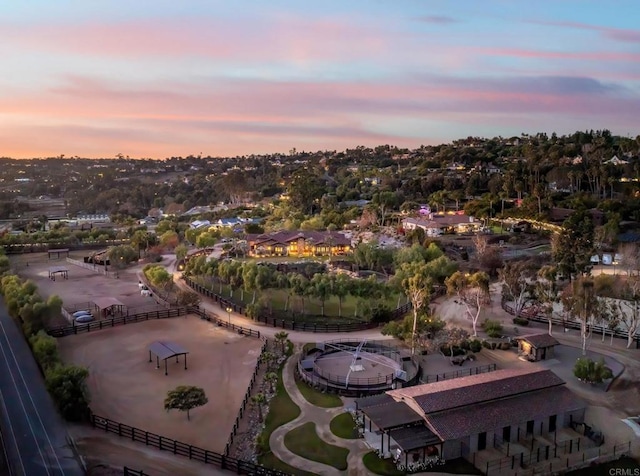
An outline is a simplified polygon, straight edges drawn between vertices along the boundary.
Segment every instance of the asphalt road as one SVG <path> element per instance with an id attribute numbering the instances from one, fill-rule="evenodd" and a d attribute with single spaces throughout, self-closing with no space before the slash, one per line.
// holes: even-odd
<path id="1" fill-rule="evenodd" d="M 75 457 L 67 440 L 67 433 L 64 423 L 47 391 L 38 367 L 18 325 L 8 314 L 4 302 L 0 300 L 0 426 L 11 476 L 80 476 L 85 474 Z"/>

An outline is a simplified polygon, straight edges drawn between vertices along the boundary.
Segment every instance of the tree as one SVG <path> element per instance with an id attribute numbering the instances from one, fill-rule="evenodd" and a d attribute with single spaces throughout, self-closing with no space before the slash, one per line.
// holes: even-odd
<path id="1" fill-rule="evenodd" d="M 342 317 L 342 306 L 344 298 L 349 294 L 351 278 L 347 275 L 343 273 L 339 273 L 335 277 L 332 282 L 332 293 L 338 298 L 339 312 L 339 317 Z"/>
<path id="2" fill-rule="evenodd" d="M 412 342 L 412 354 L 415 355 L 416 343 L 416 334 L 418 322 L 418 315 L 422 308 L 428 303 L 430 296 L 433 283 L 425 262 L 413 262 L 411 263 L 404 263 L 401 268 L 402 277 L 401 284 L 405 293 L 409 298 L 412 304 L 413 314 L 413 321 L 411 338 Z"/>
<path id="3" fill-rule="evenodd" d="M 552 335 L 552 324 L 554 305 L 558 301 L 559 291 L 556 283 L 557 277 L 557 267 L 548 265 L 541 268 L 537 274 L 537 280 L 533 288 L 533 293 L 536 299 L 541 305 L 544 313 L 548 320 L 548 331 L 549 335 Z"/>
<path id="4" fill-rule="evenodd" d="M 56 403 L 61 415 L 66 419 L 70 421 L 80 421 L 86 418 L 89 414 L 89 396 L 86 384 L 86 380 L 89 374 L 87 368 L 71 365 L 58 365 L 48 372 L 45 379 L 47 389 Z"/>
<path id="5" fill-rule="evenodd" d="M 594 283 L 592 279 L 586 277 L 582 277 L 574 281 L 563 297 L 562 301 L 566 312 L 572 317 L 580 322 L 581 329 L 582 351 L 582 355 L 586 356 L 587 340 L 590 336 L 592 323 L 598 307 L 597 297 L 594 291 Z"/>
<path id="6" fill-rule="evenodd" d="M 187 256 L 188 250 L 187 246 L 183 244 L 179 244 L 179 245 L 175 247 L 175 250 L 176 258 L 178 261 L 182 260 Z"/>
<path id="7" fill-rule="evenodd" d="M 190 420 L 190 411 L 195 408 L 202 406 L 208 403 L 208 400 L 203 389 L 195 386 L 179 386 L 174 389 L 167 392 L 167 396 L 164 401 L 164 407 L 167 412 L 174 409 L 181 411 L 186 411 L 188 420 Z"/>
<path id="8" fill-rule="evenodd" d="M 266 401 L 266 397 L 263 393 L 259 393 L 251 397 L 251 401 L 252 405 L 256 407 L 258 411 L 258 414 L 259 422 L 262 422 L 263 418 L 262 406 Z"/>
<path id="9" fill-rule="evenodd" d="M 269 387 L 272 393 L 276 391 L 277 381 L 278 383 L 279 378 L 277 373 L 273 372 L 270 372 L 265 375 L 265 381 Z"/>
<path id="10" fill-rule="evenodd" d="M 594 227 L 589 215 L 585 210 L 580 210 L 575 212 L 568 217 L 563 224 L 562 229 L 559 233 L 554 234 L 552 241 L 552 252 L 553 260 L 557 265 L 559 273 L 571 280 L 578 276 L 588 274 L 591 268 L 590 258 L 593 254 L 594 248 Z"/>
<path id="11" fill-rule="evenodd" d="M 631 347 L 632 343 L 640 324 L 640 277 L 637 275 L 627 277 L 627 282 L 622 291 L 620 303 L 621 311 L 618 315 L 620 323 L 624 326 L 628 334 L 627 341 L 627 348 Z M 627 309 L 622 309 L 623 306 Z"/>
<path id="12" fill-rule="evenodd" d="M 313 277 L 310 282 L 310 292 L 321 301 L 321 314 L 323 318 L 325 314 L 325 303 L 330 295 L 331 291 L 331 282 L 329 278 L 326 274 L 322 273 L 316 273 Z"/>
<path id="13" fill-rule="evenodd" d="M 445 280 L 448 294 L 457 296 L 460 305 L 464 306 L 465 310 L 465 315 L 472 321 L 473 333 L 473 337 L 477 337 L 477 322 L 483 307 L 490 298 L 489 283 L 489 276 L 483 272 L 477 272 L 472 275 L 468 275 L 458 271 Z"/>
<path id="14" fill-rule="evenodd" d="M 532 283 L 534 276 L 533 270 L 531 264 L 525 261 L 508 261 L 505 265 L 499 272 L 499 278 L 502 283 L 502 299 L 512 302 L 516 318 L 519 318 L 524 306 L 531 294 L 533 286 Z"/>
<path id="15" fill-rule="evenodd" d="M 285 352 L 285 345 L 289 335 L 288 333 L 284 331 L 280 331 L 280 332 L 274 334 L 274 337 L 276 341 L 279 345 L 281 349 L 281 352 L 284 356 Z"/>
<path id="16" fill-rule="evenodd" d="M 60 363 L 57 343 L 56 338 L 49 336 L 43 329 L 36 334 L 32 336 L 29 340 L 34 356 L 45 374 L 51 369 Z"/>
<path id="17" fill-rule="evenodd" d="M 179 306 L 196 307 L 200 305 L 201 299 L 199 294 L 193 291 L 189 290 L 178 289 L 176 295 L 176 304 Z"/>
<path id="18" fill-rule="evenodd" d="M 594 384 L 597 383 L 601 383 L 605 380 L 612 378 L 613 376 L 611 369 L 606 366 L 603 357 L 597 363 L 591 359 L 583 357 L 584 358 L 578 358 L 574 367 L 574 374 L 579 380 Z"/>

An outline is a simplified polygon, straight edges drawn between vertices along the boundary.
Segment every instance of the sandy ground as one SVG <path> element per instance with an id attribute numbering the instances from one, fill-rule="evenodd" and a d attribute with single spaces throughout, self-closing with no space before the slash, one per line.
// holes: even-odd
<path id="1" fill-rule="evenodd" d="M 148 321 L 87 334 L 70 336 L 60 339 L 59 346 L 64 361 L 86 366 L 90 373 L 88 384 L 91 395 L 91 406 L 94 413 L 144 430 L 218 452 L 223 451 L 259 354 L 261 343 L 258 339 L 240 336 L 193 316 L 155 321 Z M 166 412 L 162 405 L 167 392 L 179 385 L 195 385 L 203 388 L 209 400 L 208 405 L 192 410 L 190 422 L 184 413 L 176 411 Z M 157 340 L 168 340 L 178 343 L 189 351 L 186 371 L 182 357 L 178 363 L 172 358 L 168 360 L 168 376 L 164 372 L 164 365 L 157 369 L 155 357 L 150 364 L 148 345 Z"/>
<path id="2" fill-rule="evenodd" d="M 46 252 L 12 256 L 12 264 L 23 278 L 31 279 L 37 284 L 39 292 L 44 298 L 55 294 L 62 298 L 64 307 L 68 310 L 87 308 L 86 304 L 96 297 L 114 297 L 120 300 L 132 313 L 154 310 L 159 308 L 152 298 L 141 296 L 138 286 L 138 275 L 141 270 L 141 266 L 137 266 L 120 271 L 118 279 L 105 276 L 67 262 L 64 258 L 48 260 Z M 69 279 L 65 280 L 58 276 L 54 282 L 48 278 L 48 269 L 55 266 L 63 266 L 69 269 Z M 72 253 L 70 257 L 79 260 L 84 259 L 82 254 Z M 66 321 L 58 324 L 66 325 Z"/>
<path id="3" fill-rule="evenodd" d="M 87 334 L 66 337 L 58 340 L 63 360 L 87 366 L 90 371 L 88 385 L 92 399 L 91 406 L 95 414 L 217 452 L 223 451 L 259 354 L 260 340 L 228 332 L 194 316 L 159 321 L 148 321 Z M 66 308 L 71 309 L 96 297 L 111 296 L 120 300 L 133 312 L 160 308 L 151 299 L 141 296 L 137 285 L 142 266 L 136 266 L 119 272 L 118 279 L 103 276 L 59 259 L 48 260 L 47 254 L 35 253 L 11 257 L 13 268 L 24 278 L 31 279 L 37 284 L 40 295 L 46 297 L 55 294 L 61 297 Z M 91 474 L 103 475 L 122 474 L 123 465 L 154 475 L 181 475 L 228 474 L 212 466 L 193 461 L 81 425 L 72 425 L 70 430 Z M 167 391 L 182 384 L 201 386 L 205 391 L 210 403 L 191 412 L 191 421 L 181 412 L 164 410 L 163 401 Z M 149 364 L 148 344 L 157 340 L 173 340 L 189 350 L 186 372 L 183 358 L 177 364 L 174 358 L 168 361 L 169 376 L 164 376 L 164 366 L 157 371 L 155 359 Z M 49 280 L 48 269 L 52 266 L 66 266 L 69 270 L 69 279 Z M 82 255 L 75 253 L 72 258 L 82 260 Z M 64 320 L 55 324 L 66 325 Z"/>

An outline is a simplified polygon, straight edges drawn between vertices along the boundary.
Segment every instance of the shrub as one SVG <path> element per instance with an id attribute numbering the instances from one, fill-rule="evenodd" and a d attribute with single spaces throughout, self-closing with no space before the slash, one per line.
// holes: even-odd
<path id="1" fill-rule="evenodd" d="M 472 339 L 474 340 L 469 341 L 469 349 L 473 352 L 475 353 L 480 352 L 483 346 L 481 342 L 476 339 Z"/>
<path id="2" fill-rule="evenodd" d="M 489 337 L 494 337 L 492 338 L 498 337 L 502 335 L 503 329 L 502 324 L 498 321 L 487 319 L 482 323 L 482 327 Z"/>
<path id="3" fill-rule="evenodd" d="M 482 340 L 482 345 L 484 348 L 491 349 L 491 343 L 485 340 L 483 342 Z"/>
<path id="4" fill-rule="evenodd" d="M 466 351 L 458 346 L 452 346 L 452 347 L 446 344 L 440 347 L 440 352 L 445 355 L 447 356 L 451 356 L 452 354 L 452 349 L 453 351 L 453 356 L 455 356 L 466 355 Z"/>
<path id="5" fill-rule="evenodd" d="M 60 360 L 57 343 L 56 339 L 50 336 L 42 330 L 30 337 L 29 340 L 35 359 L 39 364 L 43 372 L 46 373 L 51 369 L 60 363 Z"/>
<path id="6" fill-rule="evenodd" d="M 528 326 L 529 324 L 529 320 L 525 318 L 519 317 L 514 317 L 513 319 L 513 323 L 517 325 L 524 326 Z"/>
<path id="7" fill-rule="evenodd" d="M 574 374 L 579 380 L 591 383 L 601 383 L 605 380 L 613 377 L 611 369 L 606 366 L 603 358 L 596 362 L 589 358 L 581 357 L 576 362 L 574 369 Z"/>

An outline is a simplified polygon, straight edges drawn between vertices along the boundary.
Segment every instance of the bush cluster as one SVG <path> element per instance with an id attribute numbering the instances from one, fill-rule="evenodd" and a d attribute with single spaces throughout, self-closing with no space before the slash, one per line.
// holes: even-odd
<path id="1" fill-rule="evenodd" d="M 489 319 L 487 319 L 482 323 L 482 327 L 489 337 L 493 338 L 500 337 L 503 332 L 503 328 L 502 324 L 498 321 Z"/>
<path id="2" fill-rule="evenodd" d="M 581 357 L 576 362 L 574 369 L 574 374 L 579 380 L 590 383 L 601 383 L 605 380 L 612 378 L 613 374 L 611 369 L 605 365 L 604 359 L 602 357 L 598 362 L 586 357 Z"/>
<path id="3" fill-rule="evenodd" d="M 83 367 L 72 365 L 65 365 L 61 360 L 59 353 L 56 339 L 48 335 L 42 330 L 30 337 L 29 341 L 34 355 L 44 375 L 47 389 L 56 403 L 62 416 L 69 421 L 80 421 L 87 418 L 89 414 L 89 396 L 86 384 L 88 376 L 88 370 Z"/>
<path id="4" fill-rule="evenodd" d="M 529 325 L 529 320 L 525 318 L 519 317 L 514 317 L 513 320 L 514 325 L 527 326 Z"/>
<path id="5" fill-rule="evenodd" d="M 0 281 L 0 292 L 5 299 L 10 315 L 21 320 L 23 332 L 28 339 L 34 356 L 40 367 L 44 376 L 47 389 L 52 396 L 64 418 L 73 421 L 81 420 L 87 417 L 89 412 L 89 398 L 85 382 L 88 375 L 88 369 L 81 367 L 63 364 L 59 354 L 56 340 L 44 332 L 44 325 L 47 319 L 61 314 L 62 302 L 58 296 L 52 296 L 45 302 L 38 294 L 34 282 L 21 280 L 17 275 L 7 274 Z"/>

